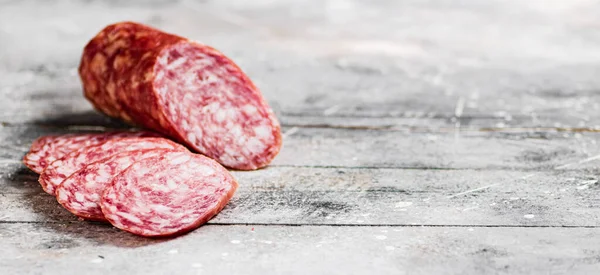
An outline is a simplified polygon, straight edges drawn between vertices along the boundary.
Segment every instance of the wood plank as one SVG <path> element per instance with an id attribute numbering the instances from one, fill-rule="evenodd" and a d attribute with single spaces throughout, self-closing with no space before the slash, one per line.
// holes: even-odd
<path id="1" fill-rule="evenodd" d="M 241 185 L 230 204 L 210 223 L 243 224 L 336 224 L 359 225 L 363 224 L 384 225 L 498 225 L 523 226 L 600 226 L 600 200 L 596 194 L 599 187 L 597 172 L 569 171 L 551 171 L 536 173 L 516 171 L 424 170 L 275 167 L 253 172 L 233 172 Z M 0 222 L 77 222 L 77 218 L 58 205 L 54 198 L 40 190 L 34 173 L 18 171 L 10 178 L 0 180 Z"/>
<path id="2" fill-rule="evenodd" d="M 164 5 L 148 5 L 142 1 L 131 1 L 126 4 L 114 2 L 51 2 L 37 1 L 2 3 L 0 25 L 7 26 L 0 34 L 0 96 L 4 97 L 0 121 L 7 123 L 42 123 L 91 111 L 89 104 L 83 99 L 76 69 L 82 47 L 101 27 L 124 18 L 145 22 L 213 45 L 235 59 L 254 79 L 285 122 L 293 116 L 327 116 L 424 118 L 439 117 L 445 120 L 464 116 L 463 123 L 492 127 L 496 125 L 597 128 L 599 120 L 600 81 L 597 76 L 600 60 L 597 49 L 600 45 L 591 26 L 598 23 L 598 17 L 585 14 L 600 7 L 595 3 L 573 4 L 567 9 L 555 9 L 536 3 L 519 10 L 523 17 L 513 17 L 513 7 L 520 6 L 520 0 L 494 2 L 488 9 L 470 1 L 463 3 L 443 3 L 444 10 L 409 2 L 387 1 L 383 4 L 348 1 L 343 27 L 335 21 L 335 13 L 312 13 L 308 11 L 329 9 L 323 1 L 284 1 L 277 7 L 185 1 Z M 493 122 L 469 119 L 497 117 Z M 551 36 L 537 26 L 553 30 Z M 402 20 L 383 20 L 383 18 L 398 18 L 400 11 Z M 301 15 L 289 15 L 291 10 L 300 11 Z M 54 23 L 31 25 L 37 21 Z"/>
<path id="3" fill-rule="evenodd" d="M 470 111 L 467 107 L 457 117 L 456 110 L 457 98 L 440 99 L 440 95 L 425 90 L 416 95 L 423 102 L 417 102 L 403 94 L 395 95 L 396 101 L 383 99 L 386 105 L 366 103 L 362 100 L 358 100 L 354 103 L 328 103 L 321 107 L 310 106 L 301 102 L 289 102 L 287 107 L 279 101 L 285 100 L 289 96 L 272 97 L 268 98 L 284 125 L 310 125 L 327 124 L 353 125 L 362 122 L 360 125 L 382 124 L 381 119 L 387 120 L 386 125 L 402 126 L 406 124 L 424 127 L 426 125 L 433 128 L 446 127 L 454 127 L 458 120 L 463 127 L 479 128 L 484 127 L 564 127 L 597 128 L 598 110 L 593 106 L 582 106 L 577 110 L 567 106 L 560 106 L 559 103 L 583 100 L 589 103 L 598 101 L 597 93 L 572 95 L 570 100 L 562 97 L 548 98 L 535 94 L 527 98 L 519 98 L 524 102 L 537 102 L 538 106 L 529 107 L 529 112 L 518 112 L 510 109 L 519 107 L 517 101 L 502 108 L 498 107 L 480 108 Z M 66 123 L 77 123 L 85 125 L 95 125 L 108 119 L 100 116 L 89 119 L 93 112 L 91 106 L 83 97 L 78 77 L 72 75 L 72 68 L 67 71 L 59 71 L 48 77 L 49 71 L 8 73 L 0 91 L 0 95 L 9 99 L 1 106 L 5 109 L 0 115 L 0 121 L 7 123 L 26 123 L 48 125 L 60 125 Z M 441 107 L 431 106 L 430 99 L 443 100 L 448 106 Z M 21 79 L 21 78 L 32 79 L 30 83 L 23 84 L 10 79 Z M 489 97 L 500 95 L 515 98 L 517 95 L 507 95 L 497 92 Z M 489 101 L 500 100 L 496 98 L 488 98 Z M 553 100 L 558 102 L 553 104 L 547 102 Z M 343 94 L 338 96 L 344 98 Z"/>
<path id="4" fill-rule="evenodd" d="M 335 102 L 328 103 L 323 107 L 308 106 L 300 108 L 301 102 L 288 103 L 291 107 L 286 107 L 274 96 L 267 97 L 284 125 L 305 125 L 310 126 L 327 124 L 372 126 L 378 124 L 399 127 L 404 125 L 420 127 L 436 128 L 453 127 L 460 121 L 460 126 L 469 128 L 506 127 L 548 127 L 571 128 L 596 128 L 600 127 L 596 122 L 600 119 L 597 114 L 597 108 L 592 106 L 581 106 L 579 111 L 567 106 L 558 106 L 563 102 L 572 102 L 560 97 L 556 99 L 533 95 L 529 98 L 519 98 L 525 102 L 539 102 L 539 106 L 530 107 L 530 112 L 517 112 L 510 109 L 515 106 L 520 106 L 516 102 L 505 108 L 491 106 L 485 109 L 463 110 L 457 118 L 454 106 L 432 107 L 429 102 L 417 102 L 403 95 L 393 95 L 401 101 L 388 103 L 392 100 L 384 100 L 388 105 L 365 103 L 359 101 L 353 104 L 369 104 L 365 106 L 336 107 L 344 104 Z M 78 78 L 69 74 L 64 77 L 54 76 L 50 78 L 36 73 L 29 78 L 36 79 L 33 84 L 15 88 L 10 86 L 0 90 L 0 96 L 10 99 L 2 105 L 4 110 L 0 115 L 0 121 L 6 124 L 24 123 L 48 125 L 62 125 L 66 123 L 75 123 L 81 125 L 106 125 L 108 118 L 94 114 L 90 104 L 83 98 Z M 440 97 L 426 90 L 418 94 L 423 101 Z M 593 98 L 598 93 L 593 93 L 592 97 L 586 96 L 580 97 L 589 102 L 596 102 L 599 98 Z M 14 75 L 5 78 L 23 78 Z M 548 104 L 549 100 L 554 100 L 558 103 Z M 452 98 L 443 102 L 457 101 Z M 502 95 L 513 98 L 517 95 Z M 489 98 L 490 101 L 501 99 Z M 288 96 L 281 96 L 282 100 Z M 329 112 L 335 109 L 335 113 Z M 498 95 L 503 93 L 492 93 Z"/>
<path id="5" fill-rule="evenodd" d="M 284 127 L 284 147 L 271 165 L 276 166 L 358 167 L 423 168 L 452 169 L 510 169 L 539 170 L 559 168 L 564 169 L 596 169 L 595 156 L 600 155 L 599 133 L 539 132 L 448 132 L 428 133 L 405 131 L 397 131 L 354 129 L 302 128 L 293 129 Z M 0 154 L 0 160 L 7 162 L 18 162 L 27 151 L 32 141 L 41 135 L 89 130 L 107 130 L 103 128 L 43 128 L 29 125 L 25 126 L 0 128 L 0 146 L 4 149 Z"/>
<path id="6" fill-rule="evenodd" d="M 600 229 L 526 228 L 467 228 L 423 227 L 318 227 L 311 226 L 295 227 L 267 226 L 205 226 L 185 236 L 167 241 L 144 239 L 104 226 L 98 226 L 92 229 L 78 225 L 48 224 L 0 224 L 0 245 L 5 253 L 0 256 L 0 271 L 4 274 L 108 274 L 195 274 L 199 273 L 216 274 L 367 274 L 593 274 L 600 268 L 600 241 L 596 236 L 600 233 Z"/>
<path id="7" fill-rule="evenodd" d="M 401 114 L 380 116 L 376 115 L 346 114 L 322 115 L 305 112 L 301 113 L 280 113 L 279 118 L 282 124 L 287 127 L 312 128 L 364 129 L 406 131 L 427 133 L 465 131 L 488 131 L 510 133 L 549 132 L 598 132 L 600 128 L 592 121 L 582 123 L 580 118 L 569 116 L 562 116 L 558 117 L 552 116 L 541 117 L 523 116 L 515 116 L 505 113 L 500 113 L 489 115 L 458 116 L 447 114 L 436 114 L 408 111 Z M 46 124 L 51 125 L 52 121 Z"/>
<path id="8" fill-rule="evenodd" d="M 325 115 L 320 111 L 303 111 L 298 113 L 276 110 L 277 116 L 284 127 L 314 128 L 369 129 L 423 132 L 478 131 L 511 132 L 533 132 L 537 131 L 558 132 L 600 132 L 600 125 L 593 124 L 594 120 L 584 121 L 580 118 L 568 115 L 552 116 L 514 116 L 503 112 L 487 115 L 463 115 L 426 113 L 417 111 L 408 111 L 398 114 L 383 115 L 354 113 Z M 50 94 L 46 91 L 41 92 L 45 96 L 53 98 L 61 103 L 56 105 L 53 100 L 34 102 L 27 99 L 23 100 L 15 100 L 21 103 L 5 107 L 9 109 L 4 114 L 4 119 L 0 116 L 0 121 L 3 126 L 19 126 L 26 125 L 44 127 L 85 127 L 132 128 L 121 121 L 110 118 L 92 109 L 89 103 L 85 101 L 78 90 L 72 94 Z"/>
<path id="9" fill-rule="evenodd" d="M 314 128 L 303 128 L 284 139 L 284 148 L 273 164 L 278 165 L 313 166 L 374 167 L 432 168 L 451 169 L 552 169 L 585 160 L 600 153 L 597 142 L 600 135 L 593 133 L 558 133 L 538 132 L 516 133 L 476 132 L 461 132 L 419 133 L 399 131 L 385 131 Z M 582 168 L 576 165 L 564 168 Z"/>
<path id="10" fill-rule="evenodd" d="M 407 131 L 428 133 L 462 131 L 524 132 L 600 132 L 600 127 L 592 123 L 581 123 L 581 119 L 571 116 L 549 117 L 513 116 L 503 113 L 489 115 L 461 116 L 425 113 L 408 111 L 402 114 L 385 116 L 358 114 L 345 114 L 324 115 L 319 112 L 314 113 L 310 112 L 291 113 L 278 111 L 277 116 L 282 126 L 286 127 L 311 128 L 356 129 Z M 63 100 L 60 106 L 54 106 L 52 102 L 41 103 L 37 105 L 26 100 L 24 102 L 32 103 L 25 108 L 15 109 L 12 114 L 8 114 L 6 120 L 1 122 L 5 126 L 21 126 L 26 125 L 44 127 L 79 127 L 132 128 L 132 126 L 118 120 L 107 117 L 92 109 L 89 103 L 83 101 L 77 93 Z M 22 121 L 12 119 L 13 114 L 22 115 L 30 118 Z M 73 100 L 76 102 L 66 107 L 68 100 Z M 54 112 L 40 112 L 47 109 L 57 110 Z"/>
<path id="11" fill-rule="evenodd" d="M 597 171 L 600 97 L 598 19 L 599 2 L 577 1 L 553 4 L 512 0 L 491 2 L 484 5 L 475 0 L 452 3 L 448 1 L 305 1 L 285 0 L 272 4 L 238 1 L 85 1 L 0 1 L 0 167 L 0 274 L 210 273 L 278 274 L 594 274 L 600 268 L 599 232 L 600 206 Z M 285 126 L 285 147 L 272 166 L 256 172 L 234 172 L 242 185 L 229 206 L 209 224 L 185 236 L 168 241 L 139 238 L 105 225 L 78 221 L 38 188 L 36 177 L 19 163 L 34 138 L 46 134 L 128 127 L 95 113 L 82 96 L 76 69 L 82 46 L 102 27 L 124 18 L 143 22 L 211 44 L 233 58 L 259 86 Z"/>

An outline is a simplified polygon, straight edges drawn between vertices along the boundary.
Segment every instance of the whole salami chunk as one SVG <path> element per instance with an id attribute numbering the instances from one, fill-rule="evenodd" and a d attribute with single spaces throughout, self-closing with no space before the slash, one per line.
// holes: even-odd
<path id="1" fill-rule="evenodd" d="M 23 157 L 23 162 L 28 168 L 40 175 L 46 167 L 55 160 L 59 159 L 70 152 L 81 148 L 98 144 L 110 139 L 128 137 L 158 137 L 159 135 L 153 132 L 143 131 L 133 132 L 123 131 L 121 132 L 93 133 L 81 134 L 71 134 L 59 136 L 44 136 L 37 139 L 33 142 L 28 153 Z"/>
<path id="2" fill-rule="evenodd" d="M 58 202 L 64 207 L 72 213 L 87 220 L 106 221 L 99 205 L 100 199 L 104 190 L 112 181 L 115 176 L 135 162 L 145 158 L 157 157 L 169 151 L 169 149 L 147 149 L 120 153 L 108 158 L 88 165 L 72 174 L 61 183 L 56 189 L 56 197 Z"/>
<path id="3" fill-rule="evenodd" d="M 178 235 L 194 229 L 205 223 L 225 206 L 233 195 L 238 185 L 229 172 L 216 162 L 201 155 L 184 152 L 176 152 L 172 151 L 158 157 L 146 158 L 135 163 L 116 176 L 113 181 L 106 189 L 101 199 L 100 205 L 106 219 L 117 228 L 139 235 L 153 237 Z"/>
<path id="4" fill-rule="evenodd" d="M 188 151 L 184 147 L 165 138 L 151 138 L 131 137 L 129 138 L 121 138 L 109 140 L 94 146 L 84 147 L 70 153 L 55 161 L 48 165 L 39 178 L 39 182 L 44 190 L 50 194 L 55 195 L 55 189 L 70 175 L 88 164 L 105 159 L 119 153 L 126 151 L 131 151 L 145 149 L 157 149 L 161 148 L 165 149 L 182 150 Z"/>
<path id="5" fill-rule="evenodd" d="M 99 110 L 108 115 L 161 132 L 216 160 L 227 167 L 244 170 L 251 170 L 266 166 L 279 152 L 282 141 L 279 122 L 258 89 L 233 61 L 211 47 L 137 23 L 125 22 L 107 26 L 85 46 L 79 69 L 85 96 Z"/>

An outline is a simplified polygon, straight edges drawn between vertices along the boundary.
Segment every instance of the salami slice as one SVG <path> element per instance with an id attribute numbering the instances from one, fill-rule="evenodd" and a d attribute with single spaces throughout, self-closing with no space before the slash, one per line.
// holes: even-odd
<path id="1" fill-rule="evenodd" d="M 72 174 L 61 183 L 56 189 L 56 197 L 58 202 L 64 207 L 72 213 L 87 220 L 106 221 L 99 205 L 100 199 L 106 186 L 111 183 L 113 179 L 116 175 L 135 162 L 145 158 L 156 157 L 166 153 L 170 149 L 147 149 L 120 153 L 108 158 L 88 165 Z"/>
<path id="2" fill-rule="evenodd" d="M 37 139 L 32 143 L 29 153 L 24 156 L 23 162 L 28 168 L 40 175 L 46 167 L 55 160 L 59 159 L 70 152 L 81 148 L 98 144 L 110 139 L 126 137 L 158 137 L 159 135 L 153 132 L 143 131 L 133 132 L 123 131 L 121 132 L 95 133 L 77 134 L 71 134 L 59 136 L 44 136 Z"/>
<path id="3" fill-rule="evenodd" d="M 139 235 L 155 237 L 181 234 L 194 229 L 205 223 L 222 209 L 234 194 L 238 184 L 228 171 L 214 161 L 201 155 L 184 152 L 175 152 L 171 151 L 161 156 L 143 159 L 135 163 L 116 176 L 113 181 L 106 189 L 101 199 L 100 205 L 106 219 L 117 228 Z"/>
<path id="4" fill-rule="evenodd" d="M 224 165 L 235 169 L 250 170 L 266 166 L 279 152 L 282 140 L 279 122 L 258 89 L 234 62 L 211 47 L 137 23 L 124 22 L 108 26 L 93 38 L 85 47 L 79 69 L 85 96 L 99 110 L 110 116 L 116 117 L 163 133 L 216 160 Z"/>
<path id="5" fill-rule="evenodd" d="M 161 149 L 159 148 L 178 150 L 187 150 L 182 146 L 164 138 L 150 138 L 131 137 L 125 138 L 111 139 L 95 146 L 84 147 L 70 153 L 55 161 L 48 165 L 38 179 L 44 191 L 55 196 L 55 188 L 65 179 L 73 173 L 82 168 L 86 165 L 104 159 L 121 152 L 145 149 Z"/>
<path id="6" fill-rule="evenodd" d="M 54 135 L 47 135 L 49 136 L 44 136 L 40 137 L 32 142 L 32 144 L 30 147 L 30 152 L 34 151 L 38 151 L 42 150 L 45 145 L 53 142 L 57 139 L 61 137 L 60 136 Z"/>

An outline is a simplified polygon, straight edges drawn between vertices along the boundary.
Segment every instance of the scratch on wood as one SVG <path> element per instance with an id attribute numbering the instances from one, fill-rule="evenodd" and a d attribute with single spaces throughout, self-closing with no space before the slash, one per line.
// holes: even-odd
<path id="1" fill-rule="evenodd" d="M 476 206 L 472 207 L 466 208 L 462 210 L 464 212 L 476 209 L 480 208 L 478 207 L 480 206 Z"/>
<path id="2" fill-rule="evenodd" d="M 526 175 L 522 177 L 520 178 L 522 179 L 527 179 L 537 175 L 539 173 L 534 173 Z"/>
<path id="3" fill-rule="evenodd" d="M 587 180 L 589 181 L 584 181 L 583 180 L 582 185 L 577 186 L 576 189 L 581 190 L 588 189 L 589 187 L 598 183 L 598 180 Z"/>
<path id="4" fill-rule="evenodd" d="M 461 126 L 460 119 L 462 115 L 463 114 L 465 101 L 463 97 L 460 97 L 457 102 L 456 104 L 455 111 L 455 118 L 456 118 L 454 134 L 455 132 L 455 138 L 457 141 L 460 137 L 460 130 Z"/>
<path id="5" fill-rule="evenodd" d="M 462 97 L 460 97 L 457 102 L 455 109 L 455 117 L 460 118 L 462 116 L 464 109 L 465 99 Z"/>
<path id="6" fill-rule="evenodd" d="M 297 127 L 293 127 L 283 133 L 283 138 L 286 138 L 292 135 L 298 131 L 300 129 Z"/>
<path id="7" fill-rule="evenodd" d="M 493 184 L 477 188 L 466 191 L 452 195 L 445 197 L 448 198 L 452 198 L 464 195 L 475 192 L 487 189 L 498 185 L 498 183 L 494 184 Z"/>
<path id="8" fill-rule="evenodd" d="M 597 155 L 592 157 L 584 159 L 580 161 L 566 164 L 555 167 L 554 170 L 559 170 L 567 168 L 572 166 L 589 162 L 600 159 L 600 155 Z M 493 187 L 497 186 L 499 184 L 493 184 L 489 185 L 473 189 L 463 192 L 448 196 L 446 197 L 448 198 L 452 198 L 483 190 Z M 520 178 L 521 179 L 527 179 L 535 176 L 539 174 L 539 172 L 535 173 L 534 173 L 526 175 Z M 583 186 L 588 186 L 596 183 L 598 181 L 596 180 L 592 180 L 588 182 L 585 182 Z"/>
<path id="9" fill-rule="evenodd" d="M 555 167 L 554 169 L 556 170 L 560 170 L 563 169 L 577 165 L 582 164 L 596 160 L 600 159 L 600 155 L 598 155 L 576 162 L 570 163 Z"/>
<path id="10" fill-rule="evenodd" d="M 333 106 L 332 106 L 323 111 L 323 114 L 326 115 L 331 115 L 337 112 L 341 107 L 340 105 L 335 105 Z"/>

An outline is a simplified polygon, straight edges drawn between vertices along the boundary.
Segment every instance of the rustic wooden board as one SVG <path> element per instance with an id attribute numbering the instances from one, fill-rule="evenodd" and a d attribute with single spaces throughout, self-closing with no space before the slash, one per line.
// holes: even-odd
<path id="1" fill-rule="evenodd" d="M 461 225 L 546 226 L 600 226 L 600 200 L 597 194 L 599 187 L 597 173 L 576 171 L 551 171 L 534 173 L 530 172 L 507 171 L 370 169 L 274 167 L 254 172 L 234 172 L 241 186 L 230 203 L 211 223 L 228 224 L 282 224 L 309 225 L 313 224 L 380 225 Z M 76 222 L 77 218 L 62 208 L 53 197 L 43 192 L 37 183 L 37 177 L 31 172 L 17 171 L 10 177 L 0 181 L 0 222 Z"/>
<path id="2" fill-rule="evenodd" d="M 310 226 L 295 227 L 281 226 L 206 226 L 187 235 L 173 240 L 165 241 L 144 239 L 104 226 L 91 229 L 81 225 L 59 224 L 0 224 L 0 246 L 4 247 L 0 263 L 0 271 L 4 274 L 37 274 L 41 273 L 72 274 L 158 274 L 159 269 L 168 274 L 350 274 L 581 274 L 594 274 L 600 267 L 600 241 L 597 237 L 600 229 L 532 228 L 428 227 L 332 227 Z"/>
<path id="3" fill-rule="evenodd" d="M 352 167 L 426 168 L 447 169 L 552 169 L 556 168 L 569 169 L 595 168 L 595 157 L 600 155 L 600 133 L 542 132 L 510 133 L 468 131 L 427 133 L 399 131 L 325 128 L 293 128 L 284 127 L 284 147 L 271 165 L 276 166 Z M 103 127 L 51 127 L 19 126 L 17 127 L 4 127 L 0 132 L 0 144 L 5 150 L 0 153 L 0 160 L 20 160 L 34 139 L 42 135 L 70 132 L 111 130 Z"/>
<path id="4" fill-rule="evenodd" d="M 386 1 L 376 4 L 347 1 L 332 3 L 317 1 L 286 1 L 275 6 L 185 1 L 167 4 L 140 4 L 144 1 L 125 2 L 11 2 L 3 4 L 0 14 L 0 25 L 5 26 L 0 34 L 0 46 L 4 49 L 0 56 L 0 95 L 12 102 L 0 116 L 0 120 L 9 123 L 40 122 L 48 118 L 89 111 L 91 107 L 82 99 L 76 70 L 83 45 L 103 26 L 124 18 L 140 21 L 208 43 L 222 50 L 240 64 L 254 79 L 285 122 L 288 116 L 325 116 L 425 118 L 436 117 L 447 119 L 464 116 L 463 124 L 469 125 L 471 118 L 499 118 L 491 125 L 474 124 L 485 127 L 515 125 L 513 120 L 535 126 L 596 127 L 599 118 L 600 80 L 597 76 L 600 58 L 594 25 L 598 20 L 589 12 L 600 8 L 597 3 L 587 2 L 550 8 L 542 2 L 522 4 L 518 0 L 495 2 L 483 7 L 471 0 L 464 4 L 421 5 L 412 1 Z M 334 18 L 346 13 L 342 25 Z M 50 23 L 32 25 L 36 20 Z"/>
<path id="5" fill-rule="evenodd" d="M 133 273 L 216 274 L 592 274 L 600 268 L 598 172 L 600 127 L 600 40 L 598 12 L 600 3 L 592 1 L 444 1 L 360 1 L 352 0 L 318 1 L 141 1 L 0 1 L 0 188 L 0 274 L 129 274 Z M 234 59 L 256 82 L 284 125 L 284 149 L 269 168 L 253 172 L 233 172 L 242 185 L 230 204 L 211 223 L 183 237 L 170 240 L 153 240 L 136 237 L 102 224 L 79 221 L 38 188 L 37 176 L 19 163 L 32 141 L 41 135 L 129 128 L 95 112 L 82 96 L 76 69 L 83 46 L 102 26 L 126 19 L 147 23 L 212 45 Z"/>
<path id="6" fill-rule="evenodd" d="M 464 127 L 543 127 L 598 128 L 599 107 L 592 103 L 600 100 L 600 95 L 596 91 L 600 88 L 599 84 L 592 87 L 590 92 L 575 92 L 565 95 L 557 95 L 550 92 L 541 95 L 533 94 L 528 97 L 519 96 L 522 91 L 512 93 L 501 89 L 489 92 L 486 99 L 478 99 L 477 107 L 469 108 L 469 101 L 461 96 L 453 96 L 445 98 L 434 88 L 419 88 L 419 91 L 401 90 L 395 92 L 387 91 L 381 93 L 394 98 L 383 98 L 368 91 L 359 94 L 368 94 L 367 98 L 349 98 L 347 94 L 350 87 L 338 92 L 331 92 L 326 95 L 314 95 L 310 88 L 306 91 L 296 92 L 307 98 L 295 98 L 282 91 L 268 92 L 268 87 L 263 88 L 265 94 L 285 125 L 298 124 L 318 125 L 324 122 L 310 118 L 316 117 L 334 121 L 341 125 L 354 124 L 362 120 L 362 126 L 369 126 L 379 119 L 386 119 L 386 125 L 402 126 L 408 123 L 421 127 L 454 127 L 457 121 Z M 3 82 L 0 94 L 12 102 L 0 116 L 0 121 L 7 123 L 51 124 L 66 117 L 73 119 L 78 116 L 87 116 L 92 110 L 91 106 L 82 96 L 81 87 L 75 66 L 71 68 L 35 68 L 14 72 L 13 69 L 6 72 L 0 78 Z M 394 83 L 384 84 L 395 88 L 400 83 L 413 80 L 395 76 L 389 76 L 372 82 L 379 83 L 394 79 Z M 334 75 L 335 71 L 324 71 L 313 68 L 297 68 L 297 75 L 304 71 L 311 71 L 324 75 Z M 331 77 L 342 81 L 362 77 L 350 74 Z M 275 79 L 269 83 L 288 78 L 273 72 L 263 72 Z M 520 102 L 527 102 L 527 110 L 513 110 L 521 106 Z M 294 87 L 306 87 L 300 83 L 286 83 Z M 327 103 L 320 103 L 310 98 L 321 98 Z M 368 102 L 374 98 L 383 102 L 379 103 Z M 494 106 L 493 102 L 503 102 L 500 106 Z M 335 90 L 335 88 L 320 87 L 324 90 Z M 514 102 L 503 103 L 504 99 L 510 99 Z M 77 64 L 79 58 L 73 58 L 73 63 Z M 590 78 L 596 79 L 596 74 L 590 74 Z M 275 96 L 282 93 L 287 95 L 284 97 Z M 322 85 L 334 85 L 324 81 Z M 580 80 L 574 79 L 573 86 Z M 490 83 L 480 85 L 495 85 Z"/>

